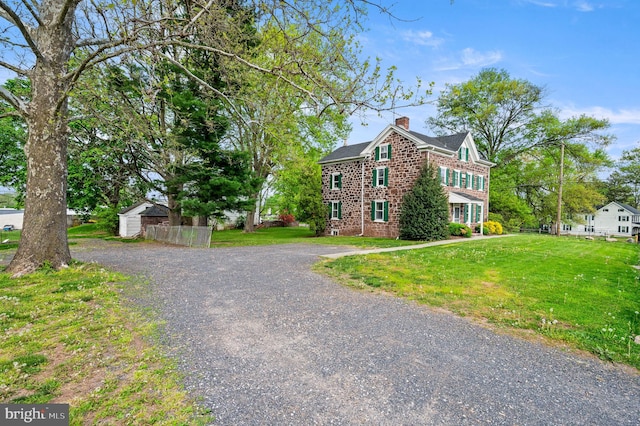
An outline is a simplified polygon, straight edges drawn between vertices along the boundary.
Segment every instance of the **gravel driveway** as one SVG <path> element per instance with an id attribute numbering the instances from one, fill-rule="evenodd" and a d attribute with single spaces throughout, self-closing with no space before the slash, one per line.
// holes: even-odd
<path id="1" fill-rule="evenodd" d="M 640 374 L 494 332 L 460 318 L 388 296 L 353 290 L 309 270 L 319 255 L 346 250 L 336 246 L 294 245 L 217 249 L 191 249 L 143 244 L 120 244 L 88 249 L 72 246 L 74 257 L 86 261 L 94 261 L 124 272 L 149 277 L 148 297 L 141 302 L 154 306 L 166 321 L 166 344 L 186 375 L 186 386 L 216 417 L 218 425 L 308 425 L 312 424 L 445 425 L 640 425 Z"/>

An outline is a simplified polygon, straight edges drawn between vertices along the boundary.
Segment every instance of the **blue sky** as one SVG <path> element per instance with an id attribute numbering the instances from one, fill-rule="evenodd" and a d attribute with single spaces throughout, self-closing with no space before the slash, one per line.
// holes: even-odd
<path id="1" fill-rule="evenodd" d="M 558 109 L 562 118 L 585 114 L 598 118 L 608 118 L 612 127 L 607 131 L 618 138 L 608 149 L 611 156 L 617 158 L 622 150 L 640 146 L 640 0 L 455 0 L 452 5 L 449 0 L 397 0 L 392 8 L 394 15 L 403 20 L 390 20 L 388 16 L 372 11 L 369 17 L 370 30 L 360 38 L 365 56 L 381 58 L 384 67 L 396 65 L 398 77 L 408 84 L 415 82 L 416 77 L 435 84 L 431 100 L 435 100 L 445 85 L 467 81 L 484 68 L 491 67 L 507 70 L 512 78 L 523 79 L 547 88 L 546 103 Z M 367 127 L 362 127 L 357 116 L 352 121 L 354 129 L 349 139 L 349 144 L 371 140 L 397 116 L 410 116 L 412 130 L 428 134 L 433 134 L 425 125 L 426 118 L 435 114 L 434 106 L 425 106 L 397 110 L 396 114 L 386 113 L 380 118 L 374 113 L 367 115 Z"/>

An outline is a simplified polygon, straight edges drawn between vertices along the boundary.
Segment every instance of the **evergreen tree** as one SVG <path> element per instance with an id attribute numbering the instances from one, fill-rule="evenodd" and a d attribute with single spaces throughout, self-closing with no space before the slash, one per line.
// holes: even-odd
<path id="1" fill-rule="evenodd" d="M 448 200 L 437 177 L 435 168 L 430 163 L 426 163 L 422 170 L 411 191 L 405 194 L 401 207 L 400 218 L 400 238 L 407 240 L 422 240 L 429 241 L 445 239 L 449 237 L 448 223 L 449 217 Z"/>

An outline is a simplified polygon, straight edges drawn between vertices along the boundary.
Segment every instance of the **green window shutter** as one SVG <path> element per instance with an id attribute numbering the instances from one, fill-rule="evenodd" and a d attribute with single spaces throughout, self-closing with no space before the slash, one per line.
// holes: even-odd
<path id="1" fill-rule="evenodd" d="M 338 219 L 342 219 L 342 202 L 338 202 Z"/>
<path id="2" fill-rule="evenodd" d="M 373 171 L 372 176 L 373 174 L 372 182 L 372 186 L 375 187 L 377 186 L 377 169 L 374 168 Z"/>
<path id="3" fill-rule="evenodd" d="M 371 204 L 371 220 L 374 221 L 375 219 L 375 201 L 372 201 Z"/>
<path id="4" fill-rule="evenodd" d="M 384 171 L 384 183 L 385 187 L 389 187 L 388 186 L 389 169 L 385 167 Z"/>
<path id="5" fill-rule="evenodd" d="M 458 159 L 461 160 L 462 158 L 462 148 L 463 150 L 462 146 L 458 151 Z"/>
<path id="6" fill-rule="evenodd" d="M 329 219 L 331 219 L 332 213 L 332 202 L 329 202 L 328 207 L 328 211 Z"/>
<path id="7" fill-rule="evenodd" d="M 444 169 L 445 174 L 446 182 L 445 182 L 447 186 L 450 186 L 450 174 L 448 169 Z"/>
<path id="8" fill-rule="evenodd" d="M 483 175 L 482 177 L 481 184 L 482 182 L 481 190 L 484 191 L 485 189 L 485 180 Z"/>
<path id="9" fill-rule="evenodd" d="M 390 143 L 387 147 L 388 151 L 388 158 L 390 161 L 391 157 L 391 154 L 392 148 Z"/>
<path id="10" fill-rule="evenodd" d="M 338 177 L 338 188 L 341 189 L 342 187 L 342 174 L 339 174 Z"/>
<path id="11" fill-rule="evenodd" d="M 385 222 L 388 221 L 388 215 L 389 205 L 388 201 L 385 201 L 384 204 L 384 220 Z"/>
<path id="12" fill-rule="evenodd" d="M 469 149 L 467 148 L 465 148 L 465 161 L 468 161 L 469 159 Z"/>
<path id="13" fill-rule="evenodd" d="M 468 204 L 465 204 L 464 207 L 464 221 L 466 224 L 469 220 L 469 209 Z"/>
<path id="14" fill-rule="evenodd" d="M 380 153 L 380 149 L 381 148 L 377 147 L 375 149 L 375 160 L 378 161 L 379 161 Z"/>

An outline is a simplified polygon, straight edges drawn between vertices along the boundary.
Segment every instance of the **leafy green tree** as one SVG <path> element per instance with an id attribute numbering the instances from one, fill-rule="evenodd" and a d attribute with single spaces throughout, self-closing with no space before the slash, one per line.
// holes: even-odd
<path id="1" fill-rule="evenodd" d="M 619 202 L 628 204 L 637 207 L 638 205 L 634 196 L 634 189 L 629 181 L 628 182 L 627 176 L 623 175 L 619 170 L 614 170 L 607 178 L 606 180 L 600 183 L 600 191 L 606 198 L 606 202 Z"/>
<path id="2" fill-rule="evenodd" d="M 627 200 L 631 205 L 637 208 L 640 208 L 640 146 L 632 149 L 623 151 L 619 164 L 619 172 L 623 181 L 625 182 L 625 186 L 629 188 L 631 193 Z"/>
<path id="3" fill-rule="evenodd" d="M 436 170 L 431 163 L 427 163 L 423 168 L 413 188 L 403 198 L 401 207 L 399 223 L 401 239 L 410 240 L 422 240 L 429 241 L 446 239 L 449 235 L 449 210 L 448 200 L 437 177 Z"/>
<path id="4" fill-rule="evenodd" d="M 182 66 L 179 53 L 195 49 L 218 57 L 218 75 L 232 75 L 237 82 L 240 69 L 261 73 L 295 88 L 295 96 L 306 100 L 305 106 L 320 113 L 332 107 L 342 114 L 369 107 L 380 109 L 386 104 L 399 107 L 392 95 L 402 93 L 391 69 L 384 76 L 378 65 L 361 59 L 358 50 L 349 48 L 357 45 L 357 34 L 362 31 L 362 23 L 370 6 L 388 14 L 386 7 L 364 0 L 353 0 L 346 2 L 284 2 L 258 1 L 251 4 L 250 13 L 259 13 L 254 20 L 262 26 L 271 25 L 284 38 L 271 63 L 257 62 L 246 50 L 246 21 L 229 12 L 239 5 L 240 1 L 208 2 L 203 5 L 180 1 L 84 2 L 77 0 L 46 0 L 26 3 L 20 0 L 0 1 L 0 29 L 5 50 L 0 67 L 30 80 L 33 89 L 29 99 L 20 97 L 0 86 L 0 97 L 24 119 L 28 129 L 25 151 L 27 156 L 24 227 L 18 249 L 7 270 L 16 276 L 31 272 L 46 263 L 57 269 L 66 266 L 71 261 L 66 228 L 67 162 L 70 114 L 69 101 L 77 84 L 88 70 L 102 63 L 119 65 L 118 61 L 136 54 L 143 55 L 149 64 L 168 62 Z M 185 74 L 233 107 L 241 101 L 232 85 L 222 89 L 184 67 Z M 311 60 L 305 51 L 313 39 L 322 41 L 327 48 Z M 155 91 L 144 92 L 144 101 L 154 100 Z M 129 119 L 125 114 L 118 119 Z M 179 158 L 178 165 L 186 159 Z"/>
<path id="5" fill-rule="evenodd" d="M 490 68 L 482 70 L 477 76 L 466 82 L 447 86 L 437 101 L 438 114 L 427 122 L 437 134 L 467 131 L 471 132 L 481 154 L 497 164 L 492 170 L 490 202 L 491 213 L 497 214 L 507 221 L 506 226 L 512 229 L 521 226 L 530 226 L 534 215 L 535 222 L 548 223 L 552 221 L 554 207 L 553 198 L 558 199 L 560 160 L 559 149 L 563 144 L 571 148 L 568 152 L 569 161 L 567 171 L 570 185 L 566 186 L 562 198 L 570 215 L 575 209 L 583 208 L 588 212 L 599 198 L 594 183 L 598 170 L 608 164 L 603 148 L 611 141 L 611 136 L 599 133 L 608 128 L 609 122 L 582 115 L 561 121 L 556 112 L 544 105 L 545 89 L 527 81 L 511 78 L 507 71 Z M 595 148 L 589 152 L 588 146 Z"/>

